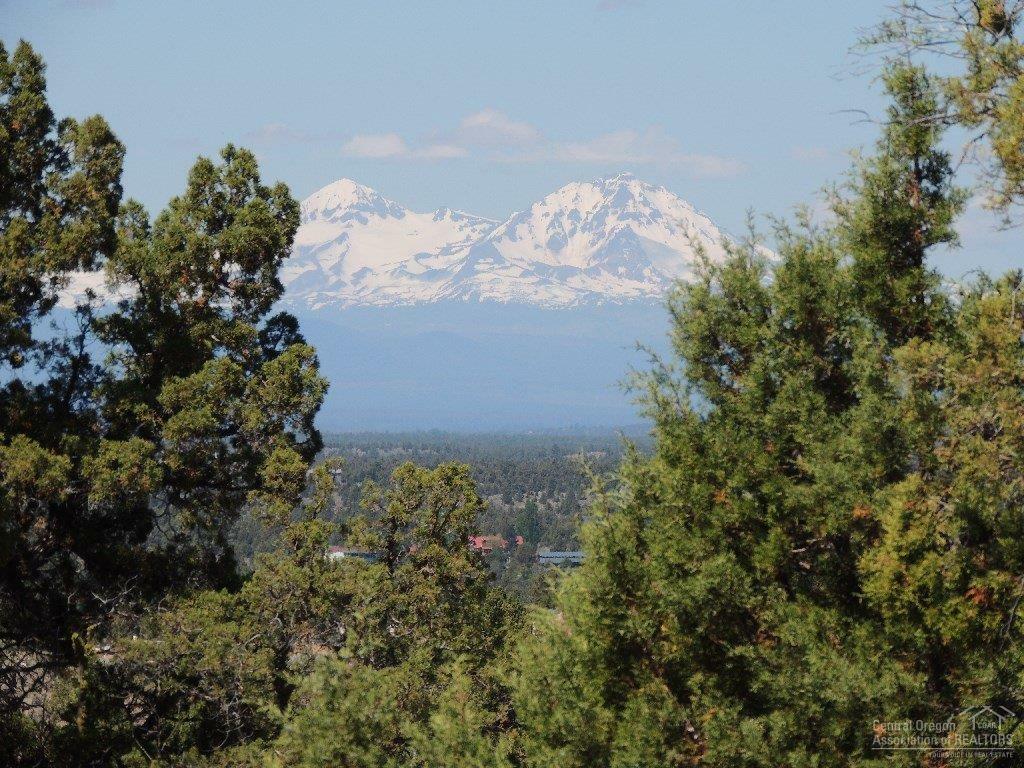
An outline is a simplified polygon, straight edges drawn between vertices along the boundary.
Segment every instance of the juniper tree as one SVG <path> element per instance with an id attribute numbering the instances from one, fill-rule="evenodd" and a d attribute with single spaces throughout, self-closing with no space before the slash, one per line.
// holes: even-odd
<path id="1" fill-rule="evenodd" d="M 202 157 L 190 172 L 185 192 L 152 222 L 137 202 L 119 203 L 122 148 L 101 118 L 56 121 L 46 101 L 43 62 L 24 42 L 11 56 L 0 48 L 0 350 L 4 374 L 0 400 L 0 695 L 3 761 L 15 764 L 33 759 L 30 747 L 53 722 L 49 712 L 56 679 L 84 667 L 94 645 L 101 645 L 112 617 L 173 592 L 228 583 L 236 577 L 223 533 L 246 504 L 277 520 L 290 511 L 305 485 L 307 466 L 321 444 L 313 420 L 326 388 L 313 350 L 303 342 L 293 318 L 269 313 L 283 289 L 276 275 L 298 225 L 298 206 L 283 185 L 265 186 L 250 152 L 227 146 L 219 164 Z M 103 271 L 120 301 L 105 310 L 84 303 L 63 327 L 37 334 L 53 316 L 58 292 L 73 271 Z"/>
<path id="2" fill-rule="evenodd" d="M 508 765 L 509 744 L 507 701 L 494 672 L 518 613 L 516 604 L 491 583 L 492 578 L 481 555 L 467 546 L 483 507 L 467 466 L 448 463 L 429 469 L 406 463 L 395 469 L 388 487 L 366 486 L 363 502 L 364 514 L 351 523 L 347 543 L 380 555 L 376 562 L 343 562 L 341 567 L 349 574 L 350 604 L 338 621 L 344 626 L 345 648 L 339 657 L 325 657 L 312 676 L 302 682 L 291 701 L 280 737 L 269 752 L 271 764 L 284 766 L 381 765 L 409 766 Z"/>
<path id="3" fill-rule="evenodd" d="M 893 650 L 900 646 L 876 603 L 866 598 L 864 565 L 879 545 L 876 494 L 913 471 L 911 447 L 918 430 L 902 418 L 903 389 L 895 372 L 902 345 L 927 341 L 950 327 L 952 311 L 925 259 L 934 245 L 953 242 L 951 221 L 963 203 L 935 126 L 924 128 L 913 119 L 938 98 L 929 78 L 919 69 L 900 66 L 884 78 L 894 105 L 875 154 L 860 163 L 847 195 L 835 200 L 836 225 L 780 229 L 778 259 L 771 263 L 756 244 L 733 245 L 724 264 L 704 263 L 694 284 L 679 287 L 671 298 L 673 351 L 686 368 L 680 378 L 666 365 L 646 379 L 646 405 L 656 427 L 654 456 L 631 455 L 620 472 L 620 489 L 604 496 L 584 534 L 589 559 L 562 587 L 555 614 L 538 618 L 540 631 L 520 647 L 514 696 L 528 764 L 537 766 L 736 765 L 872 765 L 891 758 L 872 751 L 872 721 L 940 715 L 921 672 Z"/>
<path id="4" fill-rule="evenodd" d="M 933 76 L 940 87 L 940 97 L 930 114 L 920 116 L 919 123 L 953 126 L 966 132 L 963 157 L 980 171 L 979 189 L 985 193 L 985 201 L 1012 220 L 1024 194 L 1024 121 L 1020 118 L 1024 107 L 1024 44 L 1020 36 L 1024 6 L 1016 0 L 901 0 L 887 19 L 863 38 L 862 46 L 867 52 L 879 53 L 890 59 L 916 58 L 936 63 Z"/>

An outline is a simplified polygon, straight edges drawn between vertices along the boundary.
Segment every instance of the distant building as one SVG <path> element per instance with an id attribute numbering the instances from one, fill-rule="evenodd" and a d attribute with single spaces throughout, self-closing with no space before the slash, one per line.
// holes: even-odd
<path id="1" fill-rule="evenodd" d="M 571 551 L 563 551 L 551 550 L 545 547 L 542 547 L 537 549 L 537 562 L 542 565 L 563 565 L 574 567 L 582 564 L 584 559 L 584 552 L 579 550 Z"/>
<path id="2" fill-rule="evenodd" d="M 501 536 L 496 534 L 490 535 L 484 535 L 469 536 L 469 544 L 470 548 L 480 552 L 485 555 L 489 555 L 496 549 L 506 550 L 508 547 L 508 541 Z"/>
<path id="3" fill-rule="evenodd" d="M 339 546 L 330 546 L 327 552 L 327 558 L 333 560 L 356 559 L 371 563 L 377 562 L 381 557 L 381 553 L 347 548 Z"/>

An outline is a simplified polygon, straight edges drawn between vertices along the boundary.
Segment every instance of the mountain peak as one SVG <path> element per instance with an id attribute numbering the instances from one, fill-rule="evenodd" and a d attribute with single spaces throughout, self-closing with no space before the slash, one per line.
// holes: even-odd
<path id="1" fill-rule="evenodd" d="M 310 195 L 304 202 L 309 202 L 327 200 L 350 201 L 371 198 L 381 196 L 375 190 L 348 178 L 341 178 L 324 186 Z"/>
<path id="2" fill-rule="evenodd" d="M 342 178 L 327 185 L 316 191 L 302 202 L 301 208 L 304 221 L 308 218 L 318 219 L 328 217 L 335 213 L 356 210 L 384 215 L 400 215 L 403 207 L 387 199 L 371 188 L 347 178 Z"/>
<path id="3" fill-rule="evenodd" d="M 625 183 L 639 180 L 634 174 L 628 171 L 622 171 L 616 174 L 599 178 L 595 183 L 607 185 L 619 183 Z"/>
<path id="4" fill-rule="evenodd" d="M 593 302 L 660 301 L 674 280 L 687 277 L 696 260 L 696 244 L 700 244 L 712 259 L 722 257 L 724 236 L 709 218 L 663 187 L 649 185 L 624 171 L 595 181 L 570 183 L 499 223 L 442 207 L 431 213 L 415 213 L 346 178 L 317 191 L 302 204 L 303 216 L 293 253 L 282 274 L 288 300 L 312 307 L 427 303 L 453 299 L 567 306 Z"/>

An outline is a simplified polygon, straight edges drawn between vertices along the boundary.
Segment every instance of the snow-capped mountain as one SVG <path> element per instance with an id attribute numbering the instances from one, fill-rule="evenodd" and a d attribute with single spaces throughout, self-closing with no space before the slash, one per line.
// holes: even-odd
<path id="1" fill-rule="evenodd" d="M 292 256 L 283 267 L 281 277 L 290 300 L 315 308 L 326 305 L 368 305 L 411 304 L 431 299 L 438 278 L 425 263 L 439 254 L 468 247 L 493 229 L 497 222 L 443 208 L 428 214 L 415 213 L 360 184 L 343 178 L 317 191 L 301 203 L 301 225 L 296 236 Z"/>
<path id="2" fill-rule="evenodd" d="M 662 298 L 673 280 L 690 275 L 700 245 L 712 259 L 721 258 L 723 235 L 709 218 L 665 188 L 653 186 L 625 173 L 587 183 L 570 183 L 501 223 L 447 209 L 417 214 L 355 182 L 342 179 L 318 191 L 302 202 L 302 217 L 292 256 L 281 271 L 288 302 L 306 308 L 424 304 L 450 299 L 530 304 L 553 307 Z"/>

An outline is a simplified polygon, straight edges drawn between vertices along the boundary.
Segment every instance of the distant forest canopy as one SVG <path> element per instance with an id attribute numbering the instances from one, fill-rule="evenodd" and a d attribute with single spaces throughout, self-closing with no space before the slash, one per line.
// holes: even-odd
<path id="1" fill-rule="evenodd" d="M 580 500 L 589 482 L 584 472 L 588 468 L 600 475 L 617 467 L 627 441 L 646 451 L 651 445 L 650 428 L 642 425 L 634 425 L 620 430 L 598 429 L 521 433 L 471 433 L 441 432 L 324 434 L 325 456 L 339 456 L 350 470 L 353 483 L 348 496 L 339 488 L 339 495 L 347 502 L 357 502 L 359 485 L 365 479 L 383 480 L 397 464 L 407 460 L 426 466 L 448 461 L 459 461 L 470 465 L 479 491 L 485 498 L 499 497 L 507 504 L 529 496 L 551 500 L 566 494 Z"/>
<path id="2" fill-rule="evenodd" d="M 324 448 L 318 460 L 340 459 L 334 471 L 335 486 L 324 518 L 340 524 L 361 513 L 360 503 L 367 481 L 383 485 L 399 465 L 410 461 L 425 468 L 453 462 L 466 464 L 487 507 L 480 512 L 477 533 L 498 535 L 514 544 L 516 536 L 523 536 L 523 544 L 487 558 L 502 584 L 525 595 L 537 594 L 537 579 L 544 571 L 534 567 L 537 549 L 574 550 L 580 549 L 579 529 L 591 501 L 590 492 L 595 481 L 614 482 L 614 472 L 621 462 L 627 443 L 646 453 L 652 446 L 650 428 L 637 424 L 617 430 L 570 429 L 523 433 L 465 433 L 436 431 L 400 433 L 325 433 Z M 269 528 L 245 513 L 230 534 L 241 568 L 252 568 L 254 554 L 279 547 L 280 526 Z M 332 538 L 333 545 L 345 542 L 345 525 L 338 526 Z"/>

